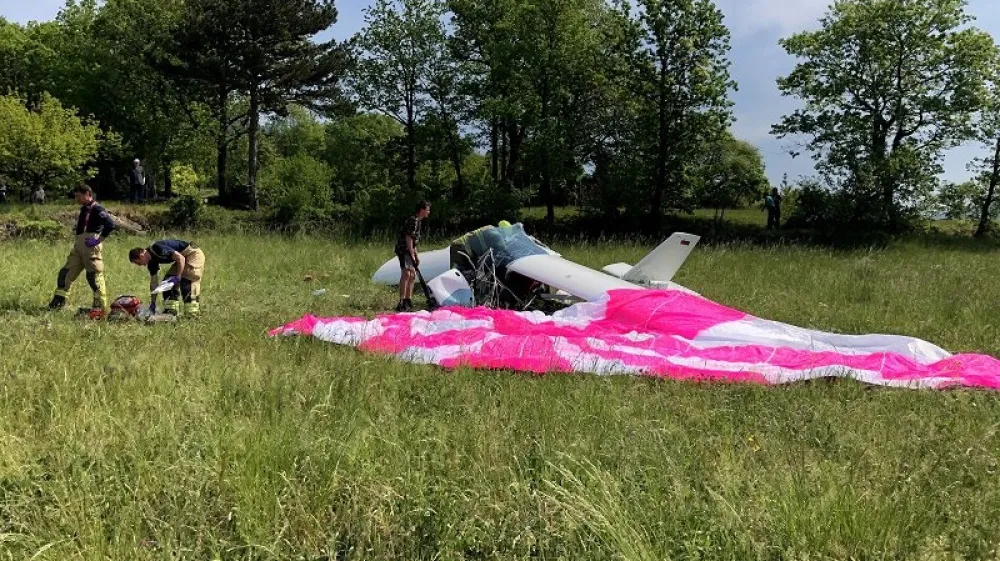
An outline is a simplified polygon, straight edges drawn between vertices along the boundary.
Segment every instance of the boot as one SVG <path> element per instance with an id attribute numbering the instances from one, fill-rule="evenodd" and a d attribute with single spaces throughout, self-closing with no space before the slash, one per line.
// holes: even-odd
<path id="1" fill-rule="evenodd" d="M 49 310 L 55 310 L 63 308 L 66 304 L 66 300 L 65 296 L 59 295 L 54 295 L 52 299 L 48 305 Z"/>

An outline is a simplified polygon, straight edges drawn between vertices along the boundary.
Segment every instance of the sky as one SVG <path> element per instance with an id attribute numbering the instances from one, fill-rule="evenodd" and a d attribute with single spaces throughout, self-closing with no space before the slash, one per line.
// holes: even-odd
<path id="1" fill-rule="evenodd" d="M 789 74 L 796 61 L 784 52 L 777 41 L 798 31 L 817 27 L 819 18 L 827 11 L 830 0 L 715 0 L 725 15 L 725 22 L 732 34 L 731 73 L 739 88 L 733 93 L 736 121 L 733 127 L 734 134 L 758 146 L 764 156 L 768 174 L 773 183 L 778 184 L 786 173 L 791 181 L 813 174 L 813 162 L 807 154 L 792 159 L 787 153 L 788 143 L 770 136 L 771 125 L 798 106 L 795 99 L 781 97 L 776 85 L 776 77 Z M 50 20 L 56 16 L 65 0 L 0 0 L 0 16 L 21 23 Z M 330 32 L 335 38 L 346 39 L 360 29 L 364 21 L 364 11 L 371 0 L 338 0 L 339 20 Z M 965 165 L 984 152 L 983 148 L 973 143 L 950 151 L 946 156 L 943 180 L 960 181 L 970 177 Z M 968 0 L 968 12 L 976 18 L 976 26 L 1000 38 L 1000 10 L 995 9 L 997 0 Z"/>

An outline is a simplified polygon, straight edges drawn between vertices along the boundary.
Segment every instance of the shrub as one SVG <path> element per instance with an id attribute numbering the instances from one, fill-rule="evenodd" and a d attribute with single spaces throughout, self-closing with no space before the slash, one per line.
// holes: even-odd
<path id="1" fill-rule="evenodd" d="M 186 164 L 177 166 L 172 169 L 172 188 L 175 194 L 179 196 L 198 196 L 199 190 L 201 180 L 192 166 Z"/>
<path id="2" fill-rule="evenodd" d="M 191 228 L 195 227 L 199 224 L 204 213 L 204 204 L 198 196 L 190 195 L 184 195 L 173 201 L 167 214 L 167 221 L 170 226 L 181 228 Z"/>
<path id="3" fill-rule="evenodd" d="M 304 153 L 300 153 L 288 158 L 280 158 L 262 171 L 260 186 L 261 203 L 272 211 L 272 219 L 281 225 L 299 226 L 329 219 L 333 207 L 331 183 L 332 173 L 327 165 Z"/>
<path id="4" fill-rule="evenodd" d="M 60 224 L 53 220 L 29 220 L 18 224 L 17 228 L 19 237 L 42 240 L 53 240 L 61 238 L 64 233 L 64 229 Z"/>

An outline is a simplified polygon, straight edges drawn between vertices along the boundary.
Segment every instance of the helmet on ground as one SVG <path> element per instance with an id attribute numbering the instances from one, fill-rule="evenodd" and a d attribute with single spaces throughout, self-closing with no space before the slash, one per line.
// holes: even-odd
<path id="1" fill-rule="evenodd" d="M 141 305 L 140 299 L 134 296 L 128 295 L 123 295 L 115 299 L 111 306 L 111 315 L 115 317 L 124 317 L 124 318 L 137 316 Z"/>

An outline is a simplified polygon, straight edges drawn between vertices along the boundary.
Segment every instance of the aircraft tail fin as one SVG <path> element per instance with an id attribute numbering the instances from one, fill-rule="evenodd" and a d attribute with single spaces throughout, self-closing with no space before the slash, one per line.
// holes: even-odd
<path id="1" fill-rule="evenodd" d="M 602 271 L 632 283 L 645 285 L 669 283 L 688 257 L 700 240 L 700 236 L 684 233 L 675 233 L 633 267 L 625 263 L 618 263 L 605 267 Z"/>

